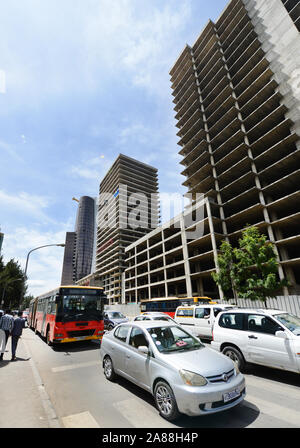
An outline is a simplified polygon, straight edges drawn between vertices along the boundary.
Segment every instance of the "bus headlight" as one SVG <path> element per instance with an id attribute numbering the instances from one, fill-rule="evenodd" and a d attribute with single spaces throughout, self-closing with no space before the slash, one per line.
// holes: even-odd
<path id="1" fill-rule="evenodd" d="M 207 384 L 207 380 L 202 376 L 193 372 L 191 372 L 183 369 L 179 371 L 180 375 L 184 382 L 186 384 L 190 386 L 204 386 Z"/>

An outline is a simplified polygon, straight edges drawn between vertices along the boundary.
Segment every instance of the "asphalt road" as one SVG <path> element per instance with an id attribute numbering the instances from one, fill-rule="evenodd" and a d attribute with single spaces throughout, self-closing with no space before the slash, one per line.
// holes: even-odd
<path id="1" fill-rule="evenodd" d="M 23 332 L 22 338 L 31 357 L 32 363 L 38 372 L 57 418 L 61 427 L 76 428 L 90 427 L 99 428 L 257 428 L 300 428 L 300 375 L 258 366 L 253 367 L 245 376 L 247 395 L 243 403 L 230 410 L 212 415 L 201 417 L 190 417 L 184 416 L 175 424 L 171 424 L 160 417 L 156 409 L 151 395 L 122 378 L 113 383 L 107 381 L 104 376 L 100 361 L 98 342 L 82 342 L 66 344 L 55 348 L 49 347 L 39 335 L 35 335 L 29 328 Z"/>

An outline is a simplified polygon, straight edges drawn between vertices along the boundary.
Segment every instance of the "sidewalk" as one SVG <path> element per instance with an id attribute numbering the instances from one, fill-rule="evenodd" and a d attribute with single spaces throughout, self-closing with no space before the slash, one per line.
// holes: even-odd
<path id="1" fill-rule="evenodd" d="M 10 361 L 11 357 L 11 338 L 8 340 L 3 359 L 0 363 L 0 395 L 1 399 L 0 428 L 39 428 L 60 427 L 54 411 L 51 404 L 30 354 L 27 340 L 30 336 L 30 329 L 25 329 L 18 343 L 16 361 Z"/>

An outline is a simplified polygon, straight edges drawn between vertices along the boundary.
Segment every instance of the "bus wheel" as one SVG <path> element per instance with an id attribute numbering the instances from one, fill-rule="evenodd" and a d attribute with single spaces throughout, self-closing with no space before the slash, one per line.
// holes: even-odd
<path id="1" fill-rule="evenodd" d="M 50 339 L 50 332 L 48 328 L 46 335 L 46 342 L 49 347 L 50 345 L 51 347 L 52 343 Z"/>

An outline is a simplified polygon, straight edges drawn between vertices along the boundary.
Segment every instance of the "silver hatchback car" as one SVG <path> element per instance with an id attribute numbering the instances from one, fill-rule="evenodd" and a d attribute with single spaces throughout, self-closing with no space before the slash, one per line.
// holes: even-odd
<path id="1" fill-rule="evenodd" d="M 181 327 L 176 324 L 162 321 L 146 321 L 138 322 L 134 321 L 122 324 L 103 336 L 100 351 L 105 377 L 109 380 L 114 380 L 116 374 L 124 377 L 152 394 L 161 416 L 170 421 L 176 420 L 181 413 L 191 416 L 210 414 L 228 409 L 240 403 L 245 398 L 245 379 L 231 359 L 203 345 L 200 340 Z"/>

